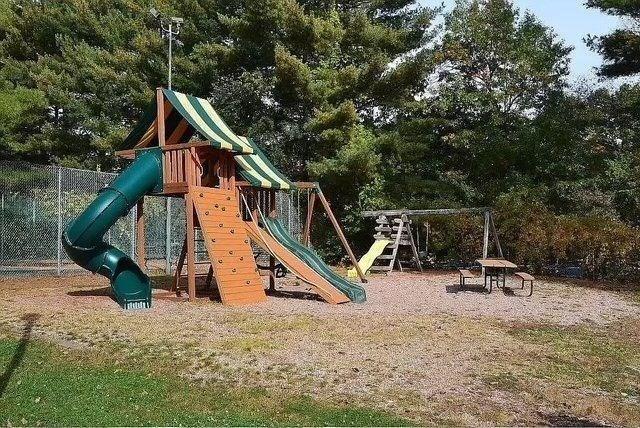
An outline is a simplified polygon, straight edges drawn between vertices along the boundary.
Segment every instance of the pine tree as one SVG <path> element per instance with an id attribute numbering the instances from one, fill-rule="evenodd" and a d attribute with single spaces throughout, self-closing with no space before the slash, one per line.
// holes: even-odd
<path id="1" fill-rule="evenodd" d="M 626 18 L 635 23 L 622 29 L 617 29 L 611 33 L 604 36 L 588 36 L 587 41 L 589 46 L 603 57 L 605 63 L 600 67 L 599 72 L 601 76 L 613 78 L 618 77 L 634 75 L 640 72 L 640 34 L 637 30 L 640 22 L 640 2 L 633 0 L 588 0 L 585 4 L 589 7 L 599 9 L 606 14 Z"/>

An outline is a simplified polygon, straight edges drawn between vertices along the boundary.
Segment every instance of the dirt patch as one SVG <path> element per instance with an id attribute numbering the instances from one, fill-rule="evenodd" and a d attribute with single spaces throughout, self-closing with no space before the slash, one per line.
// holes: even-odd
<path id="1" fill-rule="evenodd" d="M 171 362 L 185 376 L 199 382 L 219 382 L 264 387 L 271 391 L 310 395 L 343 403 L 359 403 L 387 409 L 425 424 L 473 425 L 486 423 L 503 425 L 550 423 L 551 418 L 541 416 L 540 404 L 544 404 L 544 415 L 560 414 L 615 423 L 639 421 L 633 417 L 633 402 L 620 402 L 613 391 L 599 392 L 598 397 L 626 416 L 622 419 L 599 410 L 592 419 L 589 408 L 568 406 L 571 412 L 555 397 L 570 395 L 562 385 L 549 389 L 545 379 L 528 368 L 537 355 L 552 359 L 560 355 L 558 350 L 523 335 L 509 333 L 515 329 L 542 326 L 565 329 L 582 328 L 597 329 L 620 341 L 635 340 L 635 333 L 628 333 L 624 325 L 638 325 L 640 307 L 618 293 L 546 280 L 538 281 L 533 297 L 527 298 L 514 281 L 515 293 L 458 291 L 456 273 L 429 273 L 422 275 L 396 273 L 373 278 L 365 286 L 369 300 L 364 304 L 330 305 L 311 299 L 286 298 L 310 291 L 292 280 L 283 281 L 279 297 L 270 297 L 266 303 L 246 308 L 228 308 L 205 297 L 193 303 L 167 298 L 167 291 L 157 289 L 151 310 L 123 312 L 109 296 L 108 282 L 100 277 L 41 278 L 0 281 L 0 326 L 19 332 L 23 315 L 36 313 L 39 317 L 33 334 L 69 346 L 84 346 L 107 351 L 123 361 L 149 359 Z M 575 397 L 591 396 L 587 387 L 579 385 Z M 550 390 L 539 396 L 534 392 Z"/>

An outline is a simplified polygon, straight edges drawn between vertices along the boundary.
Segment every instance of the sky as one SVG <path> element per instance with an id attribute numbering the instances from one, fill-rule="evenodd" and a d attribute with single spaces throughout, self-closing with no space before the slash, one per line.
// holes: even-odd
<path id="1" fill-rule="evenodd" d="M 601 64 L 602 60 L 600 56 L 588 48 L 582 39 L 589 34 L 596 35 L 606 34 L 615 28 L 623 25 L 618 18 L 606 15 L 597 10 L 586 8 L 583 4 L 585 0 L 513 0 L 514 4 L 522 10 L 530 10 L 546 25 L 553 28 L 557 35 L 569 45 L 575 48 L 571 55 L 571 80 L 576 81 L 585 79 L 596 80 L 596 75 L 594 68 Z M 421 0 L 422 5 L 435 6 L 443 3 L 449 8 L 454 4 L 455 0 Z"/>

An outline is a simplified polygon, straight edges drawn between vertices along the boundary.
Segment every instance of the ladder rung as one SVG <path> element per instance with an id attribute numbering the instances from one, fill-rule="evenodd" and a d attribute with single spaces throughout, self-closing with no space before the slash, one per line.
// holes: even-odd
<path id="1" fill-rule="evenodd" d="M 386 271 L 390 271 L 393 269 L 389 266 L 371 266 L 369 270 L 372 271 L 377 272 Z"/>
<path id="2" fill-rule="evenodd" d="M 393 255 L 381 255 L 376 258 L 379 260 L 391 260 L 393 259 Z"/>

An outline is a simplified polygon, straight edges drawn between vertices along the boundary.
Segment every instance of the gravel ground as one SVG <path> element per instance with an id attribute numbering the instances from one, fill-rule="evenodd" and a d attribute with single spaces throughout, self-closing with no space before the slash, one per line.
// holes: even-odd
<path id="1" fill-rule="evenodd" d="M 250 308 L 251 311 L 272 311 L 276 313 L 312 314 L 319 316 L 338 314 L 367 314 L 364 316 L 405 315 L 429 315 L 446 314 L 472 317 L 490 317 L 508 321 L 548 323 L 563 325 L 573 325 L 584 323 L 605 324 L 640 314 L 640 308 L 617 293 L 589 287 L 590 283 L 586 281 L 575 283 L 552 280 L 539 280 L 535 282 L 533 297 L 527 297 L 528 286 L 522 291 L 518 280 L 508 277 L 505 291 L 494 288 L 490 295 L 481 290 L 481 278 L 467 286 L 469 291 L 459 291 L 457 272 L 429 272 L 422 274 L 394 272 L 386 276 L 375 276 L 365 285 L 368 301 L 361 305 L 330 306 L 318 301 L 295 301 L 292 305 L 292 299 L 272 299 L 264 305 Z M 281 289 L 311 291 L 306 286 L 290 287 L 285 286 Z"/>
<path id="2" fill-rule="evenodd" d="M 508 331 L 522 325 L 607 329 L 614 333 L 640 325 L 640 307 L 636 300 L 616 292 L 600 290 L 593 284 L 538 280 L 533 297 L 528 298 L 515 281 L 508 283 L 517 288 L 514 293 L 496 290 L 489 295 L 479 291 L 458 291 L 457 273 L 433 272 L 422 274 L 400 273 L 373 277 L 365 286 L 369 300 L 364 304 L 329 305 L 312 298 L 307 287 L 292 280 L 281 281 L 278 294 L 262 304 L 241 308 L 228 308 L 205 297 L 190 303 L 157 289 L 152 309 L 124 313 L 109 296 L 108 281 L 98 276 L 0 280 L 0 327 L 20 331 L 23 316 L 36 313 L 38 319 L 33 335 L 67 346 L 97 348 L 127 359 L 146 355 L 175 361 L 185 376 L 199 381 L 263 387 L 292 394 L 306 394 L 343 403 L 354 402 L 390 410 L 422 422 L 465 424 L 539 424 L 548 421 L 539 415 L 539 408 L 505 392 L 493 391 L 488 396 L 484 376 L 511 366 L 520 371 L 522 361 L 554 351 L 522 342 Z M 636 420 L 591 410 L 585 415 L 628 423 Z M 583 403 L 591 392 L 574 390 L 573 397 Z"/>

